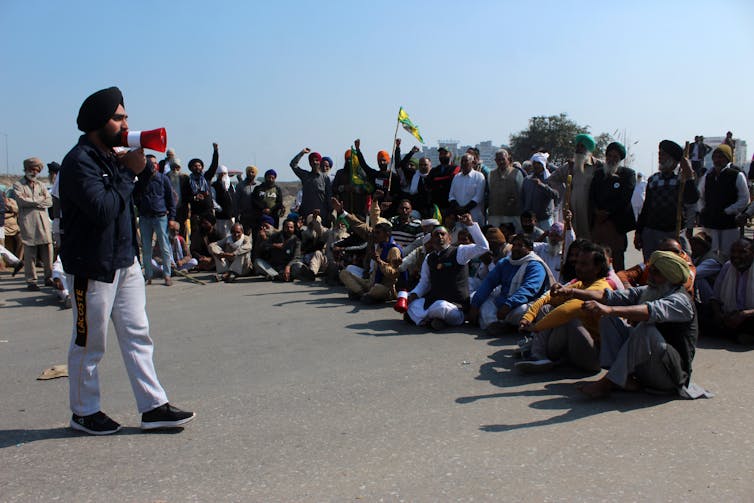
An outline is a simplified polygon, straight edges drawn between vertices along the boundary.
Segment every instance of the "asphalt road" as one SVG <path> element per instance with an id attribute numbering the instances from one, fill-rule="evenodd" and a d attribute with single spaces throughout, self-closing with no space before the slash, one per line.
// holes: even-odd
<path id="1" fill-rule="evenodd" d="M 497 340 L 481 339 L 471 327 L 432 334 L 405 325 L 389 307 L 363 307 L 347 300 L 344 291 L 319 284 L 275 284 L 249 278 L 233 284 L 195 285 L 179 279 L 171 288 L 156 284 L 147 288 L 157 370 L 173 404 L 197 411 L 197 419 L 182 432 L 143 434 L 138 428 L 139 418 L 114 336 L 100 368 L 104 410 L 126 426 L 121 433 L 106 437 L 89 437 L 68 429 L 67 379 L 36 381 L 43 368 L 65 362 L 71 329 L 71 312 L 61 310 L 48 290 L 39 295 L 24 290 L 23 279 L 0 275 L 0 490 L 2 502 L 55 501 L 171 502 L 200 501 L 754 501 L 754 421 L 751 371 L 754 354 L 717 339 L 702 340 L 695 362 L 694 381 L 717 393 L 714 399 L 688 401 L 621 392 L 604 401 L 592 402 L 580 397 L 573 384 L 589 376 L 565 369 L 545 376 L 522 376 L 513 371 L 514 337 Z"/>

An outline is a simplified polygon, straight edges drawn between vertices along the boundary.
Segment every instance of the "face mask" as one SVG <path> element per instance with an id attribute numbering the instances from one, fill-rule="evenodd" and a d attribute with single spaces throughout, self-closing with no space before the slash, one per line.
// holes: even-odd
<path id="1" fill-rule="evenodd" d="M 229 177 L 226 175 L 224 175 L 221 180 L 225 190 L 228 190 L 230 187 L 231 183 Z"/>

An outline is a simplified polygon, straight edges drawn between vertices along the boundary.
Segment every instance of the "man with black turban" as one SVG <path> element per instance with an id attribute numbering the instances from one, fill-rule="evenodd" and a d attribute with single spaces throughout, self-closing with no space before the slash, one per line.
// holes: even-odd
<path id="1" fill-rule="evenodd" d="M 638 390 L 647 388 L 664 392 L 678 392 L 681 396 L 690 397 L 689 385 L 698 329 L 693 301 L 683 286 L 690 276 L 689 266 L 683 258 L 672 252 L 656 251 L 650 257 L 648 285 L 615 291 L 607 289 L 602 291 L 582 290 L 557 285 L 552 292 L 553 296 L 583 300 L 582 310 L 601 317 L 599 327 L 601 341 L 600 352 L 600 366 L 609 372 L 599 380 L 585 385 L 580 389 L 591 398 L 604 398 L 614 389 Z"/>
<path id="2" fill-rule="evenodd" d="M 688 158 L 684 157 L 683 147 L 670 140 L 660 141 L 658 157 L 659 172 L 650 176 L 647 183 L 645 200 L 637 221 L 634 243 L 637 250 L 642 250 L 645 263 L 657 248 L 661 240 L 668 238 L 679 239 L 675 231 L 677 219 L 677 210 L 679 194 L 681 183 L 685 180 L 682 203 L 684 207 L 695 204 L 699 198 L 699 191 L 696 184 L 694 173 Z"/>
<path id="3" fill-rule="evenodd" d="M 82 104 L 77 121 L 78 127 L 84 133 L 62 162 L 59 189 L 62 215 L 62 241 L 61 256 L 64 268 L 72 276 L 75 301 L 73 332 L 68 357 L 70 406 L 73 414 L 69 425 L 74 429 L 95 435 L 104 435 L 117 432 L 121 426 L 101 411 L 100 404 L 98 365 L 105 351 L 105 342 L 109 320 L 113 322 L 139 411 L 142 415 L 141 429 L 150 429 L 181 426 L 194 419 L 194 413 L 183 411 L 169 404 L 166 394 L 157 378 L 152 356 L 153 348 L 146 312 L 144 280 L 138 260 L 138 249 L 132 194 L 136 186 L 145 186 L 156 166 L 147 162 L 142 148 L 118 154 L 113 148 L 119 145 L 122 134 L 129 131 L 122 93 L 117 87 L 112 87 L 92 94 Z"/>
<path id="4" fill-rule="evenodd" d="M 636 176 L 635 171 L 622 165 L 622 161 L 626 158 L 626 149 L 620 142 L 612 142 L 607 147 L 605 153 L 605 162 L 600 170 L 596 170 L 590 186 L 589 198 L 591 213 L 591 235 L 593 241 L 611 247 L 614 269 L 619 271 L 625 269 L 624 254 L 627 248 L 627 233 L 635 228 L 635 218 L 631 204 L 631 200 L 636 183 Z"/>

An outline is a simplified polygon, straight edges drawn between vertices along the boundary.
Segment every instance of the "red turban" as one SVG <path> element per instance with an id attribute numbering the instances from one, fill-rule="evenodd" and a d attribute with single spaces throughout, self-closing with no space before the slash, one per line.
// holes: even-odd
<path id="1" fill-rule="evenodd" d="M 385 162 L 390 162 L 390 156 L 387 151 L 382 150 L 378 152 L 377 157 L 378 161 L 383 160 L 387 161 Z"/>

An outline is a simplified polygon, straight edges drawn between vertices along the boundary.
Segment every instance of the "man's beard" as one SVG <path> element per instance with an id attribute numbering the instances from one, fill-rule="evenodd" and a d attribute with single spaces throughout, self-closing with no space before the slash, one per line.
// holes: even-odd
<path id="1" fill-rule="evenodd" d="M 112 135 L 108 135 L 104 128 L 98 131 L 99 138 L 106 147 L 112 148 L 116 147 L 121 146 L 121 137 L 123 132 L 122 130 Z"/>
<path id="2" fill-rule="evenodd" d="M 657 285 L 652 283 L 653 282 L 648 281 L 648 288 L 644 290 L 640 296 L 639 303 L 644 303 L 660 299 L 666 296 L 670 292 L 676 288 L 675 286 L 667 282 L 661 285 Z"/>
<path id="3" fill-rule="evenodd" d="M 675 168 L 678 163 L 675 160 L 671 159 L 660 165 L 660 169 L 665 172 L 672 172 Z"/>
<path id="4" fill-rule="evenodd" d="M 548 239 L 546 249 L 546 251 L 549 255 L 554 256 L 559 254 L 562 250 L 562 243 L 561 241 L 555 242 L 553 242 Z"/>
<path id="5" fill-rule="evenodd" d="M 585 163 L 586 163 L 587 155 L 583 153 L 578 153 L 574 154 L 574 167 L 578 170 L 582 172 L 583 172 Z"/>
<path id="6" fill-rule="evenodd" d="M 604 164 L 603 165 L 603 171 L 605 175 L 609 176 L 614 175 L 617 171 L 619 164 L 614 164 L 606 163 Z"/>

